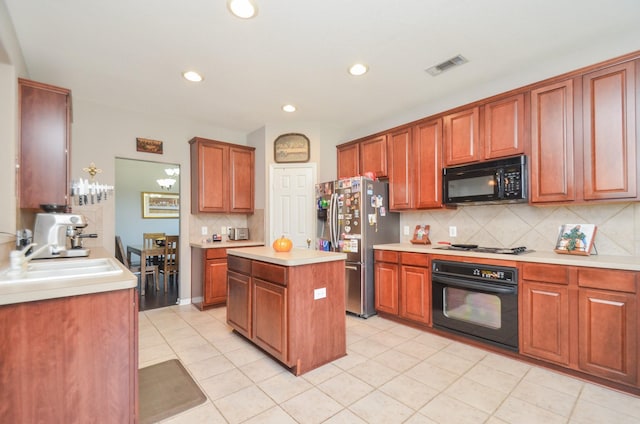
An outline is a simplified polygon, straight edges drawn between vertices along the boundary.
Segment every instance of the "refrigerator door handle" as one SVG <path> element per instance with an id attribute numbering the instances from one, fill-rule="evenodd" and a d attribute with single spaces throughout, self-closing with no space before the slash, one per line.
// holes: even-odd
<path id="1" fill-rule="evenodd" d="M 358 271 L 357 270 L 359 269 L 355 266 L 345 266 L 345 269 L 354 270 Z"/>
<path id="2" fill-rule="evenodd" d="M 331 219 L 330 228 L 331 238 L 331 242 L 335 251 L 339 251 L 338 238 L 339 240 L 338 229 L 339 231 L 338 222 L 338 195 L 335 193 L 333 193 L 331 199 Z"/>

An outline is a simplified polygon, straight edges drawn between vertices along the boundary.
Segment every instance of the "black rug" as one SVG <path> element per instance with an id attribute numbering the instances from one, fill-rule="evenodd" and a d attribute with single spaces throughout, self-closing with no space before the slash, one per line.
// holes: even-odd
<path id="1" fill-rule="evenodd" d="M 194 407 L 206 401 L 206 397 L 178 359 L 174 359 L 139 369 L 139 423 L 144 424 L 154 423 Z"/>

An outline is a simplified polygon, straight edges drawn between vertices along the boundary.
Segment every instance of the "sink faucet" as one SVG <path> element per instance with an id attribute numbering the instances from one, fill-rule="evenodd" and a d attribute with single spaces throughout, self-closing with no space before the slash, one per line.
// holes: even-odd
<path id="1" fill-rule="evenodd" d="M 29 255 L 26 253 L 33 247 L 38 245 L 35 243 L 31 243 L 22 250 L 14 250 L 10 252 L 10 260 L 9 275 L 15 275 L 20 274 L 26 271 L 29 262 L 36 256 L 43 251 L 51 246 L 51 244 L 46 244 L 36 250 Z"/>

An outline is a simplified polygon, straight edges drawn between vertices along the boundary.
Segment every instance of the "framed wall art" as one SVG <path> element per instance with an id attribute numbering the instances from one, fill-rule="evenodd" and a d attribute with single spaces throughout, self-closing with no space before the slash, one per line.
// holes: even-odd
<path id="1" fill-rule="evenodd" d="M 285 163 L 308 162 L 310 158 L 310 141 L 304 134 L 294 133 L 289 133 L 278 136 L 274 142 L 274 160 L 278 163 Z"/>
<path id="2" fill-rule="evenodd" d="M 560 226 L 556 244 L 554 252 L 564 254 L 589 255 L 593 246 L 595 234 L 597 227 L 593 224 L 565 224 Z"/>
<path id="3" fill-rule="evenodd" d="M 154 153 L 159 154 L 163 154 L 163 143 L 162 141 L 143 138 L 136 138 L 136 150 L 140 152 Z"/>
<path id="4" fill-rule="evenodd" d="M 179 218 L 179 194 L 171 193 L 142 192 L 142 216 L 144 219 L 157 218 Z"/>

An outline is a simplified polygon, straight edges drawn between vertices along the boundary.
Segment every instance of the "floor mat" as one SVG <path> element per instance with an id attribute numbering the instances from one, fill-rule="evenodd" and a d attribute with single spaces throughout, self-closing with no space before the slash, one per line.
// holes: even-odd
<path id="1" fill-rule="evenodd" d="M 139 369 L 139 406 L 140 424 L 146 424 L 154 423 L 203 403 L 207 398 L 194 381 L 178 359 L 174 359 Z"/>

